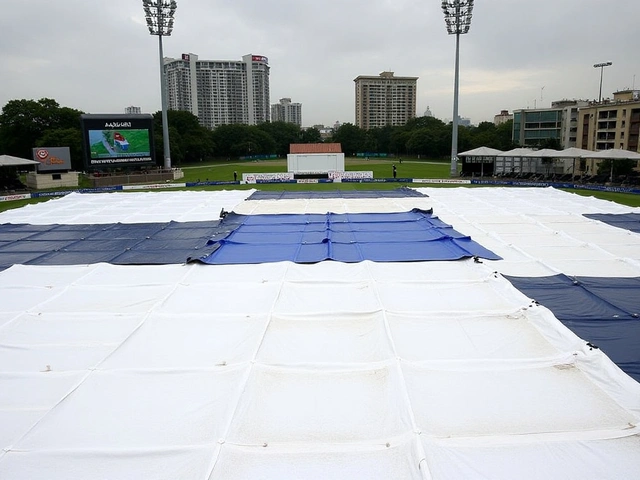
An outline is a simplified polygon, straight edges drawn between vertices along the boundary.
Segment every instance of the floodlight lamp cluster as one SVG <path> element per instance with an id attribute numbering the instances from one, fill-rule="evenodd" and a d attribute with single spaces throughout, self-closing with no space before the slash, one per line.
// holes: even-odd
<path id="1" fill-rule="evenodd" d="M 471 25 L 472 13 L 474 4 L 474 0 L 442 0 L 442 10 L 444 14 L 446 27 L 449 34 L 466 34 L 469 30 Z"/>
<path id="2" fill-rule="evenodd" d="M 174 15 L 177 8 L 177 4 L 175 0 L 142 0 L 147 25 L 151 35 L 166 36 L 170 36 L 173 29 L 174 19 Z"/>

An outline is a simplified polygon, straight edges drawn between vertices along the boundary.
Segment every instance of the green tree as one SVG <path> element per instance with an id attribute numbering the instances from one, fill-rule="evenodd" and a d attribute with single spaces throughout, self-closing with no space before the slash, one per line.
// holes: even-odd
<path id="1" fill-rule="evenodd" d="M 339 143 L 342 145 L 342 150 L 347 156 L 352 155 L 365 150 L 366 136 L 364 131 L 358 127 L 350 123 L 345 123 L 335 130 L 332 136 L 332 142 Z"/>
<path id="2" fill-rule="evenodd" d="M 79 171 L 84 170 L 84 162 L 82 140 L 82 133 L 80 127 L 74 128 L 64 128 L 47 130 L 37 142 L 35 146 L 40 147 L 69 147 L 72 169 Z"/>
<path id="3" fill-rule="evenodd" d="M 245 139 L 248 126 L 241 124 L 231 124 L 229 125 L 220 125 L 213 130 L 213 141 L 217 147 L 217 156 L 229 157 L 232 155 L 231 146 L 242 143 Z"/>
<path id="4" fill-rule="evenodd" d="M 373 151 L 379 153 L 391 153 L 394 151 L 391 147 L 392 142 L 391 140 L 394 127 L 390 126 L 381 127 L 372 129 L 367 132 L 368 142 L 370 142 L 375 146 L 369 151 Z"/>
<path id="5" fill-rule="evenodd" d="M 214 155 L 215 146 L 212 133 L 209 129 L 200 125 L 197 117 L 190 112 L 186 111 L 169 110 L 167 114 L 169 129 L 169 135 L 172 165 L 195 162 Z M 164 159 L 164 152 L 161 110 L 154 114 L 154 139 L 156 155 L 159 164 L 163 162 L 159 159 Z"/>
<path id="6" fill-rule="evenodd" d="M 322 139 L 320 131 L 316 127 L 311 127 L 305 129 L 301 131 L 301 137 L 300 139 L 301 143 L 322 143 Z"/>
<path id="7" fill-rule="evenodd" d="M 59 106 L 54 99 L 44 98 L 37 101 L 24 99 L 8 101 L 0 114 L 0 143 L 5 153 L 26 158 L 31 158 L 32 148 L 36 147 L 39 141 L 45 134 L 49 130 L 75 128 L 79 128 L 81 111 Z"/>
<path id="8" fill-rule="evenodd" d="M 501 124 L 496 127 L 496 143 L 492 145 L 487 145 L 487 146 L 505 151 L 511 150 L 516 147 L 516 145 L 513 140 L 513 120 L 509 120 Z"/>
<path id="9" fill-rule="evenodd" d="M 266 153 L 274 153 L 283 156 L 288 154 L 290 150 L 290 144 L 295 143 L 300 143 L 302 136 L 301 130 L 299 126 L 295 124 L 284 122 L 276 122 L 268 123 L 269 122 L 258 125 L 259 129 L 269 135 L 275 144 L 274 150 Z"/>
<path id="10" fill-rule="evenodd" d="M 218 155 L 229 157 L 274 154 L 276 151 L 276 144 L 272 137 L 261 128 L 262 124 L 260 126 L 252 126 L 241 124 L 234 124 L 230 125 L 219 125 L 213 132 L 213 142 L 215 143 Z"/>
<path id="11" fill-rule="evenodd" d="M 613 167 L 613 175 L 614 179 L 618 176 L 627 175 L 631 174 L 636 166 L 638 162 L 636 160 L 626 159 L 618 159 L 614 160 L 610 159 L 605 159 L 600 162 L 597 167 L 597 173 L 600 175 L 610 175 L 612 171 L 612 165 Z"/>
<path id="12" fill-rule="evenodd" d="M 538 145 L 539 148 L 561 150 L 562 146 L 559 138 L 547 138 L 541 140 Z"/>

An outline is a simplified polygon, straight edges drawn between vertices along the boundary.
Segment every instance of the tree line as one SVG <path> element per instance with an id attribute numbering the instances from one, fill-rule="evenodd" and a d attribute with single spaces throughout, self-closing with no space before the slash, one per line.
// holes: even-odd
<path id="1" fill-rule="evenodd" d="M 302 129 L 296 125 L 282 122 L 266 123 L 254 126 L 236 124 L 232 125 L 222 125 L 213 130 L 201 126 L 196 116 L 189 112 L 169 110 L 168 119 L 172 164 L 178 165 L 216 158 L 233 158 L 258 155 L 271 155 L 286 156 L 290 143 L 315 143 L 323 141 L 317 128 Z M 0 153 L 31 159 L 33 147 L 70 147 L 73 170 L 84 170 L 80 118 L 82 111 L 61 106 L 53 99 L 44 98 L 39 100 L 22 99 L 9 101 L 0 112 Z M 432 117 L 418 117 L 399 127 L 387 127 L 365 130 L 347 122 L 334 130 L 332 136 L 324 141 L 341 143 L 343 152 L 348 156 L 358 153 L 382 153 L 400 155 L 418 155 L 428 158 L 446 158 L 451 152 L 451 125 Z M 513 148 L 511 122 L 496 126 L 490 122 L 484 122 L 475 127 L 460 126 L 458 136 L 458 152 L 481 146 L 486 146 L 506 150 Z M 163 150 L 161 111 L 154 114 L 154 141 L 158 163 L 162 164 Z"/>

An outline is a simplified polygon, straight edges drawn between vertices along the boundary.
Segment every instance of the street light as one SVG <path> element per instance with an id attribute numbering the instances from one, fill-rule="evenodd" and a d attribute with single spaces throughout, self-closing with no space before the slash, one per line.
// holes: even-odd
<path id="1" fill-rule="evenodd" d="M 166 1 L 160 0 L 142 0 L 146 21 L 150 34 L 158 36 L 159 42 L 160 75 L 161 91 L 162 122 L 163 130 L 164 158 L 164 169 L 171 169 L 171 163 L 167 111 L 167 104 L 166 83 L 163 58 L 163 50 L 162 37 L 171 35 L 173 29 L 174 15 L 177 8 L 177 4 L 175 0 Z"/>
<path id="2" fill-rule="evenodd" d="M 442 7 L 448 34 L 456 34 L 456 40 L 455 63 L 454 86 L 453 117 L 452 144 L 451 153 L 451 163 L 450 176 L 457 176 L 458 124 L 458 101 L 459 79 L 459 35 L 468 33 L 471 23 L 474 0 L 442 0 Z"/>
<path id="3" fill-rule="evenodd" d="M 604 67 L 611 66 L 613 62 L 603 62 L 605 63 L 600 63 L 594 64 L 594 68 L 600 68 L 601 70 L 600 83 L 599 94 L 599 98 L 598 103 L 601 103 L 602 93 L 603 73 Z"/>

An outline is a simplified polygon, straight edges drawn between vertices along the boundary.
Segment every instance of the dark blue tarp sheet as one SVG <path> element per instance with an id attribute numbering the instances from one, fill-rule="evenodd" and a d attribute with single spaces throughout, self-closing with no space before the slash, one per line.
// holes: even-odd
<path id="1" fill-rule="evenodd" d="M 340 190 L 312 192 L 306 191 L 255 191 L 247 200 L 268 200 L 291 199 L 307 199 L 330 198 L 355 198 L 359 199 L 366 198 L 391 198 L 414 197 L 427 197 L 427 195 L 421 193 L 414 189 L 403 187 L 392 190 L 383 190 L 379 191 L 367 190 Z"/>
<path id="2" fill-rule="evenodd" d="M 312 263 L 328 260 L 347 262 L 359 262 L 365 260 L 388 262 L 443 260 L 454 260 L 470 257 L 479 257 L 489 259 L 501 259 L 497 255 L 460 233 L 434 216 L 431 211 L 414 210 L 410 212 L 393 213 L 339 214 L 300 214 L 243 216 L 230 214 L 222 222 L 222 226 L 228 221 L 237 226 L 227 238 L 212 242 L 219 246 L 209 255 L 191 259 L 209 264 L 239 264 L 290 261 L 300 263 Z"/>
<path id="3" fill-rule="evenodd" d="M 610 225 L 637 233 L 640 233 L 640 214 L 634 213 L 629 213 L 627 214 L 584 214 L 585 217 L 601 221 Z"/>
<path id="4" fill-rule="evenodd" d="M 357 262 L 365 260 L 389 261 L 451 260 L 475 256 L 490 259 L 499 259 L 496 255 L 441 221 L 430 212 L 415 210 L 411 212 L 384 214 L 253 215 L 226 214 L 222 221 L 130 224 L 56 225 L 0 224 L 0 271 L 14 264 L 57 265 L 88 264 L 102 262 L 123 265 L 158 264 L 178 264 L 191 261 L 213 264 L 263 263 L 289 260 L 301 263 L 313 263 L 329 259 L 347 262 Z"/>
<path id="5" fill-rule="evenodd" d="M 636 380 L 640 382 L 640 295 L 640 278 L 611 278 L 587 277 L 571 278 L 561 274 L 555 276 L 535 278 L 505 277 L 523 293 L 551 310 L 558 319 L 581 338 L 599 347 L 624 371 Z"/>
<path id="6" fill-rule="evenodd" d="M 0 226 L 0 271 L 14 264 L 57 265 L 88 264 L 102 262 L 125 265 L 144 264 L 176 264 L 183 263 L 190 257 L 209 254 L 216 247 L 210 241 L 226 237 L 233 225 L 221 226 L 219 221 L 206 222 L 179 222 L 132 224 L 53 225 L 4 224 Z"/>

